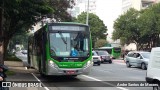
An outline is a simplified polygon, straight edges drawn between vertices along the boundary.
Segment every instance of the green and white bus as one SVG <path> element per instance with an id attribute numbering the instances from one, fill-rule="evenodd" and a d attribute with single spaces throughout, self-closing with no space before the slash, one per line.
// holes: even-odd
<path id="1" fill-rule="evenodd" d="M 121 48 L 119 47 L 101 47 L 95 50 L 104 50 L 108 52 L 112 57 L 114 59 L 119 58 L 121 55 Z"/>
<path id="2" fill-rule="evenodd" d="M 92 58 L 92 53 L 91 36 L 89 28 L 89 26 L 84 24 L 67 22 L 59 22 L 57 23 L 49 23 L 47 24 L 37 31 L 33 35 L 29 37 L 28 46 L 28 62 L 30 66 L 38 70 L 39 70 L 40 74 L 44 76 L 45 75 L 70 75 L 75 76 L 81 74 L 88 74 L 90 70 L 93 65 Z M 78 48 L 78 49 L 76 48 L 77 46 Z"/>

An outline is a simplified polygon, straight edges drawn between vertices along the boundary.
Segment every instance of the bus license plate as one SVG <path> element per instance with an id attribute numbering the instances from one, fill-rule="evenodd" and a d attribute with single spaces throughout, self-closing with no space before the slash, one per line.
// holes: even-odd
<path id="1" fill-rule="evenodd" d="M 66 71 L 67 74 L 75 74 L 75 71 L 73 70 L 69 70 L 71 71 Z"/>

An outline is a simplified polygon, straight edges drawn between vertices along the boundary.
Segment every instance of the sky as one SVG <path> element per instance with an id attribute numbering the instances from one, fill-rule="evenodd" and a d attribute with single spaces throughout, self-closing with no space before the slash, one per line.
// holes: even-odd
<path id="1" fill-rule="evenodd" d="M 97 0 L 96 11 L 97 17 L 98 15 L 100 19 L 103 20 L 104 23 L 107 27 L 108 31 L 107 31 L 109 39 L 108 37 L 107 40 L 111 41 L 110 37 L 111 39 L 111 34 L 113 31 L 113 24 L 114 22 L 118 17 L 121 13 L 121 8 L 122 0 Z"/>

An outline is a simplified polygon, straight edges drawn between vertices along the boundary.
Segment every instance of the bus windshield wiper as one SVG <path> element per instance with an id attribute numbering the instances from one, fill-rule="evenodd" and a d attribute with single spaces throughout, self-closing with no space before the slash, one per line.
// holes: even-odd
<path id="1" fill-rule="evenodd" d="M 67 43 L 62 33 L 60 31 L 58 32 L 61 37 L 61 38 L 66 45 Z"/>

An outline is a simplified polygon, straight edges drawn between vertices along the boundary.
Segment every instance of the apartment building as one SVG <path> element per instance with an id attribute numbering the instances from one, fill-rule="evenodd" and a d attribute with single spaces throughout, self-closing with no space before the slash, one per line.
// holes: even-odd
<path id="1" fill-rule="evenodd" d="M 142 9 L 144 9 L 153 4 L 158 3 L 160 2 L 160 0 L 122 0 L 122 15 L 124 13 L 131 8 L 133 8 L 140 11 Z"/>
<path id="2" fill-rule="evenodd" d="M 74 0 L 75 4 L 75 6 L 71 9 L 68 10 L 70 14 L 74 17 L 76 17 L 83 12 L 86 12 L 88 7 L 88 0 Z M 96 11 L 96 0 L 89 0 L 89 13 L 94 13 L 95 15 Z"/>
<path id="3" fill-rule="evenodd" d="M 144 9 L 153 4 L 158 3 L 160 2 L 160 0 L 122 0 L 122 15 L 124 13 L 131 8 L 133 8 L 140 11 L 142 9 Z M 125 45 L 124 48 L 124 49 L 129 50 L 136 50 L 137 48 L 136 49 L 136 44 L 134 43 L 130 43 L 129 45 Z"/>

